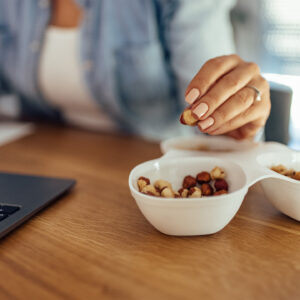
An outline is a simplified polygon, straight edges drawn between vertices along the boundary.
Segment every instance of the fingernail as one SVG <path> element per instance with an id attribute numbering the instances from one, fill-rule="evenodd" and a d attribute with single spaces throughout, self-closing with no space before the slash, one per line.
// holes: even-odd
<path id="1" fill-rule="evenodd" d="M 186 102 L 189 102 L 187 103 L 191 104 L 199 97 L 200 93 L 198 89 L 194 88 L 190 90 L 188 94 L 187 94 L 185 98 Z"/>
<path id="2" fill-rule="evenodd" d="M 200 125 L 201 130 L 205 130 L 206 129 L 214 124 L 214 119 L 211 117 L 208 118 L 204 120 L 199 122 L 198 125 L 199 127 Z"/>
<path id="3" fill-rule="evenodd" d="M 207 104 L 205 103 L 200 103 L 194 110 L 193 108 L 193 113 L 197 115 L 198 117 L 199 118 L 200 118 L 207 112 L 209 108 Z"/>

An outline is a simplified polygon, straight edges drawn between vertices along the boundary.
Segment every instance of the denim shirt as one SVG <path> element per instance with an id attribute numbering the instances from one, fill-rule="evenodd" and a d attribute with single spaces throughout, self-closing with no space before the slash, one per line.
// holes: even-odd
<path id="1" fill-rule="evenodd" d="M 115 120 L 121 130 L 150 138 L 158 139 L 191 131 L 178 123 L 178 118 L 184 106 L 184 93 L 188 83 L 207 59 L 216 56 L 234 52 L 232 33 L 229 18 L 229 11 L 233 4 L 234 0 L 76 0 L 83 10 L 83 17 L 80 27 L 81 36 L 80 53 L 80 62 L 86 83 L 91 93 L 101 108 Z M 39 59 L 43 43 L 43 38 L 51 17 L 51 0 L 0 0 L 0 95 L 13 94 L 19 99 L 23 115 L 27 117 L 59 121 L 63 119 L 61 113 L 49 104 L 40 91 L 39 82 Z"/>

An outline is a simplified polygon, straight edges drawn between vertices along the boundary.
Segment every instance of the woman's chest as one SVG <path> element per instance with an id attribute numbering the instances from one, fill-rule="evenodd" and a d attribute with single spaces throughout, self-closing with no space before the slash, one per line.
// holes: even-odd
<path id="1" fill-rule="evenodd" d="M 94 8 L 85 9 L 80 27 L 80 34 L 82 41 L 78 50 L 78 57 L 82 72 L 82 76 L 86 82 L 89 90 L 96 100 L 120 114 L 125 110 L 131 115 L 142 116 L 144 111 L 151 111 L 158 106 L 164 112 L 163 106 L 169 105 L 167 100 L 171 98 L 170 93 L 170 81 L 163 44 L 159 38 L 159 31 L 151 1 L 132 1 L 128 2 L 116 1 L 120 4 L 117 9 L 115 1 L 93 1 Z M 51 15 L 49 8 L 40 8 L 31 1 L 26 3 L 20 2 L 20 8 L 11 8 L 10 15 L 14 14 L 19 16 L 12 21 L 6 23 L 4 37 L 1 42 L 1 71 L 15 91 L 25 95 L 29 98 L 41 98 L 40 87 L 38 77 L 41 55 L 44 44 L 45 32 Z"/>

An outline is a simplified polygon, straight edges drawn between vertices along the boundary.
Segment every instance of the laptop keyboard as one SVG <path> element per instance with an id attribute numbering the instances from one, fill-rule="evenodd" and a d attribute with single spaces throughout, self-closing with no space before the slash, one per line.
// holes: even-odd
<path id="1" fill-rule="evenodd" d="M 0 221 L 4 220 L 5 219 L 10 216 L 16 212 L 21 208 L 17 206 L 7 205 L 1 205 L 0 203 Z"/>

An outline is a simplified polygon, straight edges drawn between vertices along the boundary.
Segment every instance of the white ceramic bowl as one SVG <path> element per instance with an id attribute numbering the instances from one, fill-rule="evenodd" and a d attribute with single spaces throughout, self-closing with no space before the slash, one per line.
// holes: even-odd
<path id="1" fill-rule="evenodd" d="M 246 183 L 246 175 L 240 166 L 233 162 L 227 160 L 211 157 L 183 157 L 179 158 L 165 158 L 149 161 L 136 166 L 131 172 L 129 178 L 129 185 L 131 193 L 141 211 L 146 218 L 155 228 L 164 233 L 169 235 L 186 236 L 212 234 L 218 232 L 226 226 L 234 216 L 238 210 L 248 190 Z M 137 180 L 141 175 L 147 177 L 153 182 L 158 179 L 165 179 L 172 183 L 174 189 L 178 190 L 181 186 L 183 178 L 187 175 L 194 176 L 201 171 L 209 171 L 216 166 L 219 166 L 225 169 L 227 173 L 227 180 L 230 188 L 229 194 L 219 196 L 196 198 L 169 198 L 155 197 L 143 194 L 138 191 Z"/>
<path id="2" fill-rule="evenodd" d="M 290 217 L 300 221 L 300 181 L 294 180 L 282 175 L 278 174 L 270 169 L 270 167 L 281 164 L 288 168 L 292 168 L 296 170 L 300 170 L 300 153 L 289 151 L 284 152 L 280 152 L 268 153 L 262 154 L 257 157 L 257 161 L 260 165 L 264 167 L 267 174 L 275 178 L 268 178 L 261 181 L 262 186 L 265 194 L 269 201 L 279 210 Z"/>

